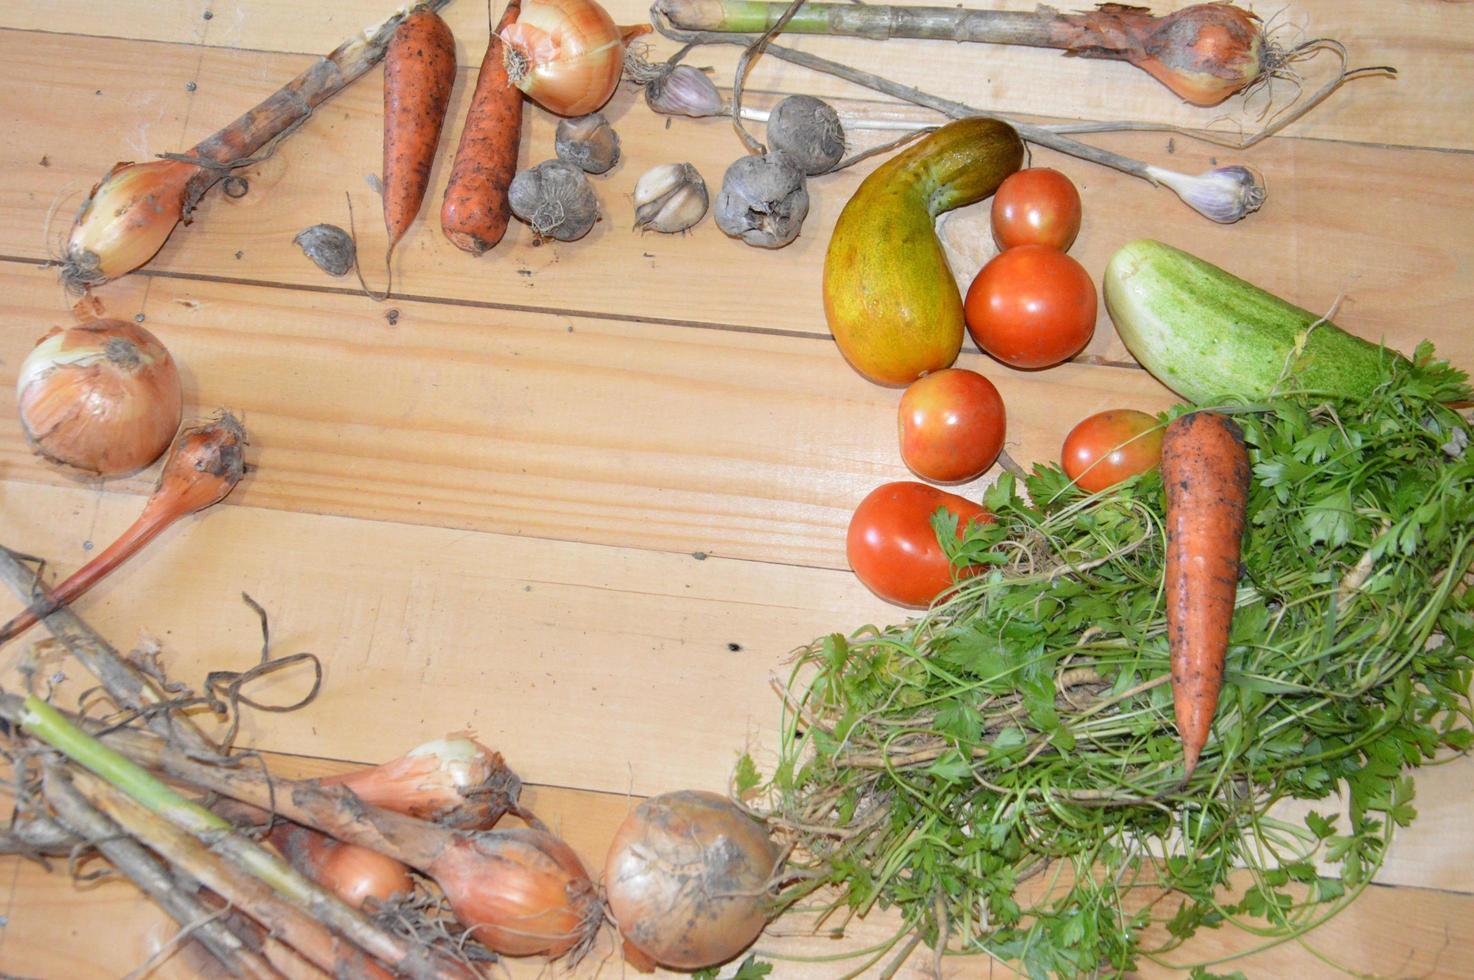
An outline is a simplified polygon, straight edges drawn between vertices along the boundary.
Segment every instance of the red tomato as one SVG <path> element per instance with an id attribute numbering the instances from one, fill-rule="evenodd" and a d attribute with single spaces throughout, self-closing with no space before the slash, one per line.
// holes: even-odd
<path id="1" fill-rule="evenodd" d="M 912 382 L 901 398 L 899 412 L 900 453 L 905 464 L 921 478 L 944 483 L 970 480 L 987 470 L 995 461 L 1003 445 L 1005 430 L 1005 409 L 995 385 L 979 374 L 965 369 L 944 369 Z"/>
<path id="2" fill-rule="evenodd" d="M 993 521 L 994 517 L 974 502 L 925 484 L 905 481 L 885 484 L 872 491 L 856 508 L 847 533 L 847 558 L 860 581 L 882 598 L 901 605 L 923 608 L 953 583 L 951 568 L 930 523 L 931 516 L 942 506 L 958 517 L 959 538 L 968 524 Z"/>
<path id="3" fill-rule="evenodd" d="M 1078 423 L 1067 436 L 1062 449 L 1062 465 L 1065 472 L 1083 490 L 1094 493 L 1158 466 L 1162 455 L 1163 429 L 1155 417 L 1137 410 L 1117 409 L 1094 414 Z"/>
<path id="4" fill-rule="evenodd" d="M 1004 180 L 993 198 L 991 220 L 994 237 L 1000 249 L 1005 250 L 1019 245 L 1037 244 L 1068 251 L 1081 226 L 1081 199 L 1075 186 L 1064 174 L 1049 168 L 1031 168 L 1018 171 Z"/>
<path id="5" fill-rule="evenodd" d="M 980 270 L 970 287 L 965 300 L 965 318 L 970 334 L 983 350 L 1007 364 L 1021 368 L 1043 368 L 1065 361 L 1080 351 L 1093 335 L 1097 310 L 1096 289 L 1091 277 L 1077 261 L 1057 249 L 1036 245 L 1021 245 L 998 254 Z"/>

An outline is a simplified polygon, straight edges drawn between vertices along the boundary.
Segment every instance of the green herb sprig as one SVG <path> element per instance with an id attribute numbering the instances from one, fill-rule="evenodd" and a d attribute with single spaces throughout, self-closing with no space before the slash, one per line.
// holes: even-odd
<path id="1" fill-rule="evenodd" d="M 998 523 L 973 526 L 959 543 L 945 510 L 933 522 L 957 569 L 979 567 L 919 620 L 828 636 L 800 651 L 788 684 L 778 762 L 766 780 L 744 756 L 734 789 L 795 846 L 780 907 L 816 903 L 829 926 L 877 907 L 896 907 L 911 930 L 940 952 L 988 954 L 1036 976 L 1130 971 L 1143 955 L 1162 962 L 1199 928 L 1235 924 L 1274 944 L 1300 935 L 1352 900 L 1380 866 L 1394 830 L 1415 818 L 1410 768 L 1470 747 L 1474 622 L 1465 578 L 1474 563 L 1474 461 L 1468 422 L 1448 405 L 1472 397 L 1462 374 L 1439 362 L 1425 345 L 1410 363 L 1388 364 L 1386 382 L 1364 399 L 1294 393 L 1256 404 L 1221 404 L 1243 427 L 1255 474 L 1225 682 L 1209 744 L 1197 771 L 1185 782 L 1171 705 L 1163 601 L 1162 487 L 1155 471 L 1088 497 L 1053 466 L 1036 466 L 1021 487 L 1004 474 L 983 499 Z M 1341 792 L 1346 813 L 1277 820 L 1270 810 L 1285 798 L 1321 800 Z"/>

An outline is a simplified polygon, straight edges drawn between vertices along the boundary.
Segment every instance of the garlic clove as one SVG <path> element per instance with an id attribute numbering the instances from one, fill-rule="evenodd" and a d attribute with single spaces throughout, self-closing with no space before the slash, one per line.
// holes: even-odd
<path id="1" fill-rule="evenodd" d="M 645 85 L 645 98 L 651 109 L 661 114 L 704 117 L 722 114 L 725 108 L 723 100 L 715 85 L 705 73 L 689 65 L 677 65 L 672 70 L 658 75 Z"/>
<path id="2" fill-rule="evenodd" d="M 555 135 L 555 151 L 558 159 L 578 167 L 587 173 L 602 174 L 610 170 L 620 159 L 621 147 L 618 135 L 601 112 L 559 121 Z"/>
<path id="3" fill-rule="evenodd" d="M 304 229 L 293 240 L 310 260 L 326 273 L 336 277 L 346 275 L 354 266 L 356 259 L 356 246 L 351 236 L 337 225 L 321 223 Z"/>
<path id="4" fill-rule="evenodd" d="M 637 183 L 634 194 L 636 228 L 672 233 L 684 231 L 698 223 L 708 210 L 709 200 L 705 181 L 691 163 L 659 165 L 646 172 Z"/>

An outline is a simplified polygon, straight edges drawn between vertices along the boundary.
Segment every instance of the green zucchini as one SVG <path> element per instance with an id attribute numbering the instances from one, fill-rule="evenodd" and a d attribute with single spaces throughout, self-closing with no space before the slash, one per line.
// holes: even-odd
<path id="1" fill-rule="evenodd" d="M 1104 277 L 1104 299 L 1118 332 L 1134 357 L 1159 380 L 1190 402 L 1209 403 L 1231 396 L 1251 400 L 1267 397 L 1272 391 L 1364 395 L 1386 379 L 1388 358 L 1403 360 L 1396 352 L 1353 336 L 1318 315 L 1295 306 L 1193 255 L 1156 241 L 1139 240 L 1122 247 L 1109 262 Z"/>

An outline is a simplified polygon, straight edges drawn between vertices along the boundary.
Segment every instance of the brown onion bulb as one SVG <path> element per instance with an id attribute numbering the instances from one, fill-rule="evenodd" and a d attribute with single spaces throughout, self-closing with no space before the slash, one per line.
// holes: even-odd
<path id="1" fill-rule="evenodd" d="M 703 791 L 680 791 L 649 798 L 633 810 L 616 833 L 606 862 L 604 883 L 610 908 L 626 943 L 627 954 L 638 968 L 652 963 L 692 971 L 728 961 L 752 943 L 761 932 L 768 918 L 767 891 L 779 861 L 779 851 L 764 827 L 723 796 Z"/>
<path id="2" fill-rule="evenodd" d="M 163 159 L 139 163 L 118 163 L 90 192 L 76 219 L 65 246 L 62 278 L 70 290 L 81 291 L 127 274 L 145 264 L 156 254 L 185 214 L 205 171 L 200 165 Z"/>
<path id="3" fill-rule="evenodd" d="M 544 830 L 519 828 L 459 836 L 426 869 L 443 890 L 453 912 L 479 942 L 495 952 L 511 956 L 543 954 L 554 958 L 572 950 L 575 957 L 589 946 L 603 919 L 603 910 L 595 888 L 577 855 L 562 841 Z"/>
<path id="4" fill-rule="evenodd" d="M 458 829 L 488 829 L 516 805 L 521 789 L 521 779 L 505 765 L 502 756 L 477 742 L 467 732 L 425 742 L 399 758 L 380 765 L 323 778 L 321 784 L 346 786 L 364 803 Z"/>
<path id="5" fill-rule="evenodd" d="M 406 865 L 397 860 L 365 847 L 341 842 L 311 829 L 279 822 L 267 836 L 292 866 L 354 908 L 361 908 L 369 898 L 384 904 L 397 897 L 410 895 L 415 887 Z"/>
<path id="6" fill-rule="evenodd" d="M 510 81 L 545 109 L 562 116 L 579 116 L 594 112 L 610 100 L 623 72 L 624 34 L 597 0 L 526 0 L 517 21 L 504 28 L 499 34 L 506 47 L 505 56 Z"/>
<path id="7" fill-rule="evenodd" d="M 48 459 L 105 477 L 125 475 L 150 465 L 167 449 L 180 423 L 182 412 L 181 384 L 176 366 L 167 349 L 154 335 L 136 324 L 115 320 L 97 320 L 68 328 L 56 327 L 43 336 L 21 365 L 17 382 L 18 409 L 24 433 L 37 452 Z"/>

